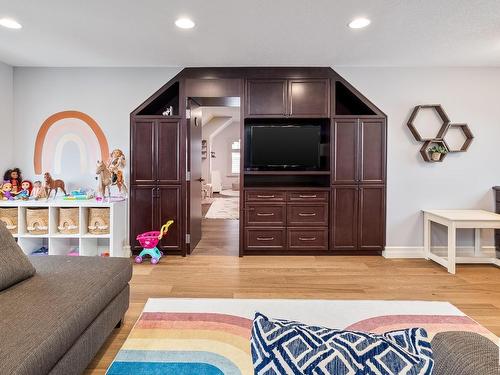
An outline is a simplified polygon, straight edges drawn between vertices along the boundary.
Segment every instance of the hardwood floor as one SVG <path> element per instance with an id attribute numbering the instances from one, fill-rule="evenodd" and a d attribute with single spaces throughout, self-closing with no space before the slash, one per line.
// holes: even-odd
<path id="1" fill-rule="evenodd" d="M 315 256 L 293 257 L 265 257 L 249 256 L 238 259 L 238 220 L 203 220 L 203 238 L 192 256 L 185 258 L 167 255 L 156 267 L 147 263 L 135 266 L 131 287 L 131 304 L 121 328 L 115 330 L 89 367 L 87 374 L 103 374 L 124 342 L 149 297 L 259 298 L 345 299 L 420 300 L 430 300 L 449 301 L 500 337 L 500 271 L 496 266 L 480 265 L 458 265 L 456 275 L 451 275 L 442 267 L 432 262 L 419 259 L 390 260 L 382 257 L 323 257 Z"/>

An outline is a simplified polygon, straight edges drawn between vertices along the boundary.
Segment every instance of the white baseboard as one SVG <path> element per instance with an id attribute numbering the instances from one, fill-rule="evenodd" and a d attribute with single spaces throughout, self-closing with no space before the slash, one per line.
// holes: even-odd
<path id="1" fill-rule="evenodd" d="M 382 254 L 385 258 L 392 259 L 405 259 L 424 258 L 424 251 L 423 247 L 391 247 L 386 247 Z M 494 258 L 495 256 L 495 246 L 482 246 L 482 252 L 486 255 L 490 256 Z M 457 255 L 460 256 L 463 254 L 474 252 L 474 247 L 465 246 L 463 247 L 457 247 Z M 446 255 L 447 247 L 445 246 L 436 246 L 432 247 L 432 251 L 440 255 Z"/>

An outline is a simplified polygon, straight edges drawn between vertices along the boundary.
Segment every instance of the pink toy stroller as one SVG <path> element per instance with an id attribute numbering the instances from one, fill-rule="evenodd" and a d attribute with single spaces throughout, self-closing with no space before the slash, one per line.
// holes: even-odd
<path id="1" fill-rule="evenodd" d="M 149 255 L 151 258 L 151 264 L 157 264 L 163 255 L 163 254 L 157 247 L 158 242 L 167 234 L 169 227 L 175 222 L 172 220 L 168 220 L 166 224 L 163 225 L 160 231 L 156 231 L 146 232 L 141 234 L 136 237 L 143 249 L 139 255 L 135 257 L 135 263 L 141 263 L 146 255 Z"/>

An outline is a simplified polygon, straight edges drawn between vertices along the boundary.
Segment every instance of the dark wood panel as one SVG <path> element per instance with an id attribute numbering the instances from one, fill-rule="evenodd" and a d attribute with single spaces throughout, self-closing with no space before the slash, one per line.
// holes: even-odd
<path id="1" fill-rule="evenodd" d="M 385 245 L 385 186 L 376 186 L 366 185 L 360 187 L 360 195 L 359 242 L 358 246 L 360 250 L 383 250 Z"/>
<path id="2" fill-rule="evenodd" d="M 245 201 L 266 202 L 285 202 L 286 198 L 285 192 L 280 191 L 266 190 L 245 190 Z"/>
<path id="3" fill-rule="evenodd" d="M 304 191 L 302 192 L 287 192 L 287 200 L 290 202 L 323 202 L 328 203 L 329 196 L 328 192 L 322 191 Z"/>
<path id="4" fill-rule="evenodd" d="M 154 184 L 156 181 L 156 156 L 155 152 L 156 148 L 155 135 L 155 120 L 132 120 L 131 125 L 131 152 L 132 156 L 131 161 L 131 184 Z"/>
<path id="5" fill-rule="evenodd" d="M 177 184 L 181 183 L 180 167 L 181 163 L 180 152 L 180 121 L 174 120 L 157 120 L 157 138 L 156 142 L 157 152 L 157 157 L 156 161 L 157 165 L 157 179 L 159 184 Z"/>
<path id="6" fill-rule="evenodd" d="M 231 97 L 239 97 L 241 94 L 241 79 L 185 79 L 185 97 L 210 97 L 214 98 Z"/>
<path id="7" fill-rule="evenodd" d="M 293 250 L 321 250 L 323 251 L 328 249 L 328 228 L 288 228 L 287 233 L 287 239 L 288 249 Z"/>
<path id="8" fill-rule="evenodd" d="M 332 212 L 331 249 L 336 251 L 339 250 L 357 250 L 358 230 L 358 185 L 353 185 L 351 186 L 336 186 L 332 191 Z"/>
<path id="9" fill-rule="evenodd" d="M 360 146 L 361 150 L 360 167 L 360 181 L 363 183 L 375 183 L 380 184 L 385 182 L 386 148 L 386 128 L 384 119 L 361 119 L 360 124 Z"/>
<path id="10" fill-rule="evenodd" d="M 157 188 L 157 198 L 155 204 L 158 208 L 157 225 L 153 230 L 158 230 L 169 220 L 174 220 L 174 224 L 169 228 L 168 235 L 161 240 L 159 245 L 161 250 L 167 253 L 170 250 L 181 251 L 183 247 L 181 242 L 183 223 L 180 208 L 182 203 L 181 200 L 181 190 L 180 186 L 162 186 Z"/>
<path id="11" fill-rule="evenodd" d="M 266 80 L 259 80 L 247 80 L 246 101 L 246 108 L 245 108 L 247 116 L 258 117 L 279 117 L 284 116 L 287 112 L 287 107 L 286 103 L 287 99 L 287 80 L 282 79 Z"/>
<path id="12" fill-rule="evenodd" d="M 191 112 L 191 118 L 187 120 L 188 140 L 188 162 L 189 170 L 191 175 L 188 184 L 188 204 L 189 228 L 188 228 L 190 237 L 189 254 L 193 251 L 201 239 L 202 235 L 202 205 L 201 201 L 202 181 L 202 151 L 201 153 L 202 139 L 201 111 L 197 110 L 200 107 L 190 98 L 187 103 Z"/>
<path id="13" fill-rule="evenodd" d="M 357 118 L 348 118 L 346 119 L 333 119 L 332 143 L 332 156 L 333 176 L 332 180 L 333 184 L 349 184 L 356 183 L 358 179 L 358 124 L 359 122 Z"/>
<path id="14" fill-rule="evenodd" d="M 329 117 L 330 97 L 330 84 L 328 79 L 318 79 L 314 80 L 308 79 L 294 79 L 289 81 L 289 114 L 294 117 Z"/>
<path id="15" fill-rule="evenodd" d="M 245 226 L 261 226 L 265 225 L 274 226 L 285 226 L 286 220 L 286 204 L 270 204 L 248 203 L 245 207 Z"/>
<path id="16" fill-rule="evenodd" d="M 151 186 L 132 186 L 130 192 L 130 245 L 132 251 L 141 251 L 142 248 L 136 239 L 137 236 L 145 232 L 156 230 L 156 225 L 155 198 L 155 187 Z"/>
<path id="17" fill-rule="evenodd" d="M 328 204 L 318 203 L 309 203 L 301 204 L 295 203 L 291 203 L 287 205 L 287 226 L 314 226 L 318 227 L 323 226 L 328 226 L 328 219 L 329 213 Z"/>
<path id="18" fill-rule="evenodd" d="M 286 230 L 283 228 L 245 228 L 245 247 L 250 250 L 263 250 L 267 249 L 278 250 L 284 250 L 286 247 Z"/>

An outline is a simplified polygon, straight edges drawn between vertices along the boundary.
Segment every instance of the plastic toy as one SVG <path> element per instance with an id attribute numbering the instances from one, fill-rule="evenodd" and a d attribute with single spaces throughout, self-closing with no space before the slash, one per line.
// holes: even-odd
<path id="1" fill-rule="evenodd" d="M 14 197 L 12 191 L 12 183 L 11 185 L 10 181 L 5 181 L 3 184 L 1 189 L 3 198 L 1 199 L 6 200 L 14 200 Z"/>
<path id="2" fill-rule="evenodd" d="M 46 198 L 46 191 L 44 187 L 43 189 L 42 182 L 40 181 L 35 181 L 33 184 L 33 188 L 31 192 L 31 197 L 35 199 L 36 200 L 43 198 Z"/>
<path id="3" fill-rule="evenodd" d="M 146 232 L 142 234 L 138 235 L 136 239 L 138 240 L 143 249 L 139 255 L 135 257 L 135 263 L 142 263 L 144 257 L 148 254 L 151 258 L 151 264 L 157 264 L 160 260 L 163 255 L 163 253 L 156 247 L 158 243 L 167 233 L 169 228 L 174 222 L 173 220 L 169 220 L 161 227 L 160 231 L 156 231 Z"/>
<path id="4" fill-rule="evenodd" d="M 31 255 L 38 256 L 43 256 L 48 255 L 48 251 L 49 251 L 47 247 L 43 246 L 35 250 L 31 253 Z"/>
<path id="5" fill-rule="evenodd" d="M 4 174 L 4 181 L 6 181 L 10 182 L 12 187 L 11 191 L 14 195 L 18 193 L 21 190 L 22 176 L 21 172 L 19 168 L 8 169 Z"/>
<path id="6" fill-rule="evenodd" d="M 16 199 L 27 200 L 29 200 L 33 186 L 30 180 L 23 180 L 21 184 L 21 191 L 16 195 Z"/>
<path id="7" fill-rule="evenodd" d="M 125 155 L 121 149 L 113 150 L 107 163 L 107 168 L 112 174 L 112 185 L 116 185 L 118 187 L 119 193 L 122 196 L 127 194 L 128 190 L 123 174 L 123 168 L 125 167 L 126 163 Z"/>
<path id="8" fill-rule="evenodd" d="M 63 181 L 59 179 L 54 180 L 49 172 L 46 172 L 44 175 L 45 184 L 45 188 L 47 192 L 47 199 L 49 199 L 52 191 L 54 190 L 55 191 L 54 198 L 55 199 L 57 195 L 58 189 L 61 189 L 63 192 L 65 196 L 66 194 L 65 185 L 64 181 Z"/>

